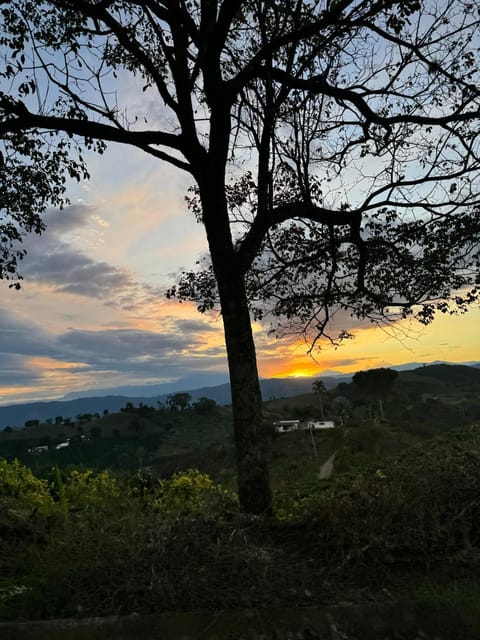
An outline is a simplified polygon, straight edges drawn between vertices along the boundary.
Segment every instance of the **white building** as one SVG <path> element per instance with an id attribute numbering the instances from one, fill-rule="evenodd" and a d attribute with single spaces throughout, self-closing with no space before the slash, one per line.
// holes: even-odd
<path id="1" fill-rule="evenodd" d="M 280 433 L 284 433 L 299 430 L 300 426 L 300 420 L 281 420 L 273 423 L 274 424 L 275 432 Z"/>
<path id="2" fill-rule="evenodd" d="M 31 448 L 28 449 L 28 452 L 34 454 L 40 454 L 47 453 L 49 449 L 48 445 L 41 445 L 43 446 L 38 446 Z"/>
<path id="3" fill-rule="evenodd" d="M 334 428 L 336 424 L 332 421 L 319 421 L 313 420 L 308 422 L 307 422 L 305 426 L 302 427 L 306 430 L 317 430 Z"/>

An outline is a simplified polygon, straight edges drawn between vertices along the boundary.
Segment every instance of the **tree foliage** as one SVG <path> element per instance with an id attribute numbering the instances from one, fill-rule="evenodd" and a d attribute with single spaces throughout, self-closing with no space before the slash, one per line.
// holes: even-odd
<path id="1" fill-rule="evenodd" d="M 191 399 L 191 395 L 187 392 L 178 392 L 171 395 L 167 397 L 167 403 L 171 410 L 176 411 L 183 411 L 187 409 L 190 405 Z"/>
<path id="2" fill-rule="evenodd" d="M 390 392 L 398 377 L 398 372 L 394 370 L 385 368 L 378 368 L 355 373 L 352 379 L 354 386 L 358 388 L 359 393 L 369 397 L 380 398 L 384 397 Z"/>

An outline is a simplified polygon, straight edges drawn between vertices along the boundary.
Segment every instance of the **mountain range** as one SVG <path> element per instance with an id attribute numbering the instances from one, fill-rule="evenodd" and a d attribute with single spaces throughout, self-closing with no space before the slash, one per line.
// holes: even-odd
<path id="1" fill-rule="evenodd" d="M 141 403 L 154 406 L 159 402 L 165 402 L 170 394 L 178 392 L 189 392 L 193 403 L 202 397 L 208 397 L 223 405 L 231 402 L 230 386 L 228 382 L 199 388 L 188 388 L 189 379 L 185 378 L 176 382 L 158 385 L 124 387 L 112 389 L 86 391 L 74 394 L 69 394 L 60 400 L 41 401 L 14 405 L 0 406 L 0 428 L 7 426 L 22 428 L 26 421 L 36 419 L 42 421 L 59 416 L 73 418 L 80 414 L 95 413 L 102 414 L 106 409 L 109 413 L 117 412 L 129 402 L 137 406 Z M 289 378 L 278 378 L 262 379 L 260 383 L 264 400 L 291 397 L 311 392 L 313 381 L 320 378 L 328 389 L 332 389 L 342 382 L 351 382 L 352 374 L 337 374 L 324 376 Z M 412 371 L 426 368 L 433 369 L 438 365 L 447 363 L 435 362 L 428 365 L 421 363 L 411 363 L 390 368 L 400 371 Z M 471 367 L 480 368 L 480 362 L 470 362 L 463 365 L 451 365 L 454 369 Z"/>

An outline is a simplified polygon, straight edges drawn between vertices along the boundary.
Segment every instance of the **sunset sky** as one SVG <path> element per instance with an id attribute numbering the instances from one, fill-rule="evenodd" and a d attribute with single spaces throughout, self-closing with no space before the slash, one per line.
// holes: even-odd
<path id="1" fill-rule="evenodd" d="M 219 383 L 227 377 L 221 318 L 215 313 L 202 317 L 193 305 L 166 300 L 163 294 L 181 268 L 191 268 L 206 246 L 203 229 L 188 211 L 183 197 L 192 180 L 169 166 L 146 158 L 138 151 L 112 146 L 103 157 L 90 157 L 91 181 L 70 187 L 72 206 L 62 212 L 50 211 L 46 217 L 48 228 L 45 235 L 28 238 L 25 243 L 28 253 L 20 269 L 24 276 L 23 289 L 18 293 L 1 281 L 3 305 L 0 311 L 0 350 L 2 358 L 0 385 L 0 405 L 61 397 L 66 393 L 90 389 L 106 389 L 126 385 L 168 382 L 188 377 L 189 388 Z M 327 347 L 315 354 L 315 361 L 306 354 L 308 346 L 301 341 L 289 342 L 273 339 L 261 325 L 254 326 L 261 377 L 321 376 L 333 371 L 348 373 L 367 368 L 440 360 L 463 363 L 480 360 L 480 312 L 478 308 L 461 317 L 441 317 L 429 328 L 403 323 L 389 330 L 357 325 L 343 317 L 336 329 L 351 329 L 355 337 L 336 350 Z"/>

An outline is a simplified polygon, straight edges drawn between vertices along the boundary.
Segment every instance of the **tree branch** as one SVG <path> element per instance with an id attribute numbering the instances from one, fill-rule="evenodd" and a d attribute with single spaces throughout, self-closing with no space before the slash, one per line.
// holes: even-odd
<path id="1" fill-rule="evenodd" d="M 0 121 L 0 139 L 9 133 L 32 130 L 47 130 L 63 131 L 68 134 L 99 140 L 121 143 L 141 148 L 149 153 L 165 160 L 185 171 L 192 173 L 191 165 L 162 151 L 150 147 L 150 145 L 162 145 L 179 151 L 183 154 L 184 144 L 182 136 L 159 131 L 130 131 L 102 123 L 79 119 L 35 114 L 29 111 L 23 103 L 19 102 L 14 103 L 10 100 L 0 99 L 0 110 L 15 117 Z"/>
<path id="2" fill-rule="evenodd" d="M 347 226 L 351 229 L 357 229 L 359 234 L 361 219 L 361 211 L 339 211 L 323 208 L 310 203 L 298 202 L 292 202 L 276 206 L 269 215 L 257 215 L 245 237 L 237 247 L 236 255 L 240 269 L 246 273 L 260 249 L 264 238 L 268 230 L 288 220 L 299 218 L 310 220 L 328 226 Z"/>

